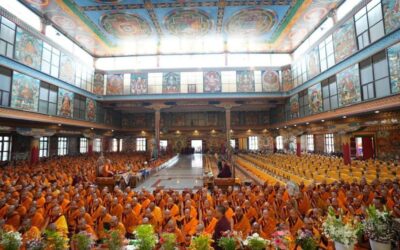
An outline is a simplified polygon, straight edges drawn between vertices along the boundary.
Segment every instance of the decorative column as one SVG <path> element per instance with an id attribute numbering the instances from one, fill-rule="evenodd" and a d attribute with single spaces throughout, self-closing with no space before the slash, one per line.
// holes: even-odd
<path id="1" fill-rule="evenodd" d="M 94 139 L 92 138 L 88 138 L 88 155 L 93 155 L 93 143 Z"/>
<path id="2" fill-rule="evenodd" d="M 296 136 L 296 155 L 299 157 L 301 157 L 301 136 Z"/>
<path id="3" fill-rule="evenodd" d="M 342 137 L 342 146 L 343 160 L 345 165 L 350 165 L 351 163 L 351 157 L 350 140 L 350 135 L 348 134 L 343 134 Z"/>
<path id="4" fill-rule="evenodd" d="M 155 142 L 154 153 L 153 157 L 157 159 L 160 151 L 160 115 L 161 107 L 155 107 Z"/>
<path id="5" fill-rule="evenodd" d="M 40 136 L 33 136 L 32 140 L 31 138 L 30 153 L 30 164 L 33 165 L 39 162 L 39 152 Z"/>
<path id="6" fill-rule="evenodd" d="M 231 129 L 231 106 L 226 106 L 225 108 L 226 126 L 226 148 L 230 148 Z"/>

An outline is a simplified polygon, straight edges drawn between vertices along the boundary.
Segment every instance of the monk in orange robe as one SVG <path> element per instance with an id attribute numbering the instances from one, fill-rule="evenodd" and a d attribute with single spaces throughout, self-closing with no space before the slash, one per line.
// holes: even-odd
<path id="1" fill-rule="evenodd" d="M 168 198 L 167 202 L 166 207 L 170 212 L 172 217 L 177 218 L 179 215 L 179 207 L 174 203 L 172 198 L 170 198 L 172 197 Z"/>
<path id="2" fill-rule="evenodd" d="M 260 225 L 261 232 L 260 236 L 265 239 L 270 239 L 272 234 L 275 232 L 277 223 L 274 217 L 272 216 L 270 216 L 268 209 L 264 209 L 262 213 L 262 217 L 258 220 L 258 224 Z"/>
<path id="3" fill-rule="evenodd" d="M 176 223 L 174 219 L 170 219 L 167 223 L 165 229 L 163 230 L 165 234 L 166 233 L 171 233 L 175 234 L 176 238 L 176 242 L 179 244 L 180 244 L 184 243 L 185 239 L 183 235 L 181 230 L 176 226 Z"/>
<path id="4" fill-rule="evenodd" d="M 210 235 L 212 235 L 214 232 L 215 227 L 218 220 L 215 218 L 212 210 L 207 210 L 206 212 L 206 216 L 202 219 L 204 226 L 204 232 Z"/>
<path id="5" fill-rule="evenodd" d="M 111 206 L 110 210 L 110 214 L 114 216 L 118 216 L 117 217 L 120 221 L 122 218 L 122 214 L 124 209 L 122 205 L 119 203 L 117 198 L 114 198 L 112 203 Z"/>
<path id="6" fill-rule="evenodd" d="M 225 200 L 223 203 L 223 205 L 225 208 L 226 209 L 225 216 L 228 220 L 231 220 L 234 214 L 234 212 L 232 208 L 230 207 L 228 201 Z"/>
<path id="7" fill-rule="evenodd" d="M 250 223 L 256 221 L 258 216 L 258 214 L 256 210 L 251 204 L 249 200 L 245 200 L 243 204 L 243 209 L 244 215 L 248 218 Z"/>
<path id="8" fill-rule="evenodd" d="M 182 233 L 185 235 L 194 235 L 196 231 L 196 227 L 198 223 L 198 221 L 195 217 L 191 217 L 190 213 L 190 209 L 185 209 L 184 213 L 184 217 L 182 220 Z"/>
<path id="9" fill-rule="evenodd" d="M 298 212 L 294 209 L 290 209 L 289 212 L 289 217 L 287 220 L 288 226 L 289 224 L 289 230 L 291 233 L 294 238 L 299 230 L 300 229 L 304 227 L 304 224 L 300 217 L 298 216 Z"/>
<path id="10" fill-rule="evenodd" d="M 102 239 L 107 237 L 107 235 L 106 231 L 104 227 L 106 223 L 111 223 L 112 216 L 108 213 L 106 208 L 102 206 L 100 209 L 100 214 L 96 219 L 95 223 L 96 227 L 96 231 L 99 238 Z"/>
<path id="11" fill-rule="evenodd" d="M 243 212 L 242 208 L 238 206 L 235 210 L 235 214 L 233 217 L 233 230 L 239 232 L 241 232 L 243 237 L 247 237 L 249 233 L 251 230 L 251 226 L 248 219 L 243 213 Z"/>
<path id="12" fill-rule="evenodd" d="M 126 204 L 122 216 L 122 222 L 127 232 L 127 233 L 132 234 L 138 224 L 138 217 L 133 210 L 131 206 L 131 204 Z"/>
<path id="13" fill-rule="evenodd" d="M 132 207 L 136 215 L 139 216 L 141 214 L 142 206 L 143 205 L 139 204 L 137 197 L 133 197 L 132 200 Z"/>

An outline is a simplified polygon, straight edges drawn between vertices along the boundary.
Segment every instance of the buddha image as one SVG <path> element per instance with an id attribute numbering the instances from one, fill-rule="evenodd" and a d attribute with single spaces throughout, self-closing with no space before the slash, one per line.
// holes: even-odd
<path id="1" fill-rule="evenodd" d="M 71 116 L 71 99 L 69 95 L 70 94 L 64 94 L 63 98 L 62 99 L 60 111 L 60 115 L 63 116 L 67 116 L 67 117 Z"/>

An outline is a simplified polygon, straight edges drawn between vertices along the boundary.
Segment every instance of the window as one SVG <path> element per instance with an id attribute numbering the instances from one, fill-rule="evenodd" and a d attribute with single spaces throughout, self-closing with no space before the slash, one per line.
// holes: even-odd
<path id="1" fill-rule="evenodd" d="M 57 97 L 58 89 L 57 87 L 44 82 L 41 82 L 40 86 L 39 107 L 39 112 L 46 114 L 52 115 L 56 115 L 57 111 Z"/>
<path id="2" fill-rule="evenodd" d="M 118 139 L 114 138 L 112 140 L 112 152 L 118 152 Z"/>
<path id="3" fill-rule="evenodd" d="M 258 137 L 256 136 L 251 136 L 248 138 L 249 144 L 249 150 L 258 150 Z"/>
<path id="4" fill-rule="evenodd" d="M 55 77 L 58 77 L 59 75 L 60 54 L 60 51 L 46 43 L 43 43 L 43 46 L 41 70 L 45 73 L 49 74 Z"/>
<path id="5" fill-rule="evenodd" d="M 307 138 L 307 151 L 312 152 L 314 151 L 314 135 L 307 135 L 306 140 Z"/>
<path id="6" fill-rule="evenodd" d="M 9 136 L 0 136 L 0 161 L 8 161 L 10 156 L 11 148 L 11 137 Z"/>
<path id="7" fill-rule="evenodd" d="M 309 115 L 309 105 L 308 94 L 308 90 L 306 90 L 299 93 L 299 103 L 300 117 L 303 117 Z"/>
<path id="8" fill-rule="evenodd" d="M 0 36 L 0 54 L 6 56 L 13 59 L 13 55 L 15 40 L 16 25 L 15 24 L 4 17 L 1 17 Z"/>
<path id="9" fill-rule="evenodd" d="M 49 137 L 40 137 L 39 142 L 39 157 L 48 157 L 49 143 Z"/>
<path id="10" fill-rule="evenodd" d="M 167 150 L 168 142 L 167 140 L 160 140 L 160 150 L 162 151 L 166 151 Z"/>
<path id="11" fill-rule="evenodd" d="M 361 83 L 362 93 L 363 100 L 367 100 L 373 98 L 386 96 L 390 94 L 390 85 L 388 69 L 388 64 L 385 51 L 382 51 L 371 57 L 361 62 L 360 63 L 360 79 Z"/>
<path id="12" fill-rule="evenodd" d="M 230 139 L 230 144 L 231 148 L 235 149 L 236 145 L 236 143 L 235 139 Z"/>
<path id="13" fill-rule="evenodd" d="M 334 51 L 332 39 L 332 35 L 329 35 L 325 40 L 320 43 L 319 48 L 320 62 L 321 72 L 322 72 L 331 67 L 335 64 L 334 53 Z"/>
<path id="14" fill-rule="evenodd" d="M 85 115 L 86 99 L 85 97 L 75 94 L 74 97 L 74 112 L 73 114 L 74 118 L 79 119 L 85 119 Z"/>
<path id="15" fill-rule="evenodd" d="M 325 152 L 328 153 L 333 153 L 334 151 L 334 135 L 332 134 L 325 134 Z"/>
<path id="16" fill-rule="evenodd" d="M 331 110 L 338 108 L 338 94 L 337 89 L 336 78 L 337 77 L 333 76 L 323 81 L 322 82 L 322 87 L 323 107 L 324 111 L 328 111 Z"/>
<path id="17" fill-rule="evenodd" d="M 101 152 L 101 150 L 102 140 L 100 138 L 96 138 L 95 140 L 94 138 L 93 147 L 94 152 Z"/>
<path id="18" fill-rule="evenodd" d="M 136 138 L 136 151 L 146 151 L 146 138 Z"/>
<path id="19" fill-rule="evenodd" d="M 277 136 L 276 139 L 276 146 L 277 150 L 282 150 L 284 149 L 283 144 L 283 137 L 281 136 Z"/>
<path id="20" fill-rule="evenodd" d="M 59 137 L 58 140 L 58 155 L 61 156 L 67 155 L 68 149 L 68 139 L 65 137 Z"/>
<path id="21" fill-rule="evenodd" d="M 122 152 L 123 148 L 123 139 L 119 139 L 119 152 Z"/>
<path id="22" fill-rule="evenodd" d="M 87 153 L 88 149 L 88 142 L 87 138 L 80 138 L 79 151 L 79 152 L 83 154 L 86 153 Z"/>
<path id="23" fill-rule="evenodd" d="M 382 11 L 382 7 L 380 1 L 374 1 L 370 2 L 367 6 L 363 8 L 354 16 L 358 46 L 360 50 L 365 47 L 374 42 L 380 38 L 384 36 L 384 28 Z"/>
<path id="24" fill-rule="evenodd" d="M 303 59 L 298 62 L 294 64 L 293 63 L 292 74 L 292 78 L 294 82 L 294 86 L 298 86 L 302 84 L 307 81 L 307 66 L 306 61 L 307 60 Z"/>
<path id="25" fill-rule="evenodd" d="M 8 69 L 1 67 L 0 68 L 0 106 L 9 106 L 10 99 L 11 81 L 11 77 L 12 71 Z"/>

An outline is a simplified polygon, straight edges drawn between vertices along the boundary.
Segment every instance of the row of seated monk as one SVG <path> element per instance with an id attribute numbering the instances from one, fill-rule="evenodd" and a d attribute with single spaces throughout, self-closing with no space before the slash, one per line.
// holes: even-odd
<path id="1" fill-rule="evenodd" d="M 329 184 L 324 182 L 307 185 L 300 184 L 298 193 L 290 195 L 287 187 L 279 184 L 271 184 L 231 187 L 224 191 L 217 187 L 212 190 L 205 189 L 180 191 L 164 189 L 134 191 L 129 187 L 122 189 L 117 186 L 113 189 L 106 188 L 100 189 L 95 185 L 97 156 L 65 157 L 45 162 L 33 167 L 26 164 L 0 169 L 0 228 L 5 231 L 18 231 L 22 233 L 24 245 L 30 240 L 41 237 L 45 229 L 54 229 L 66 238 L 83 231 L 88 233 L 95 241 L 100 242 L 109 236 L 112 231 L 118 232 L 121 238 L 131 237 L 138 225 L 151 224 L 157 233 L 167 232 L 176 234 L 180 249 L 187 249 L 191 242 L 192 236 L 205 233 L 211 235 L 216 243 L 226 230 L 238 231 L 243 237 L 255 233 L 266 239 L 270 239 L 273 232 L 279 229 L 288 229 L 294 238 L 300 229 L 310 229 L 320 246 L 325 249 L 332 249 L 332 243 L 321 232 L 321 224 L 327 214 L 328 207 L 332 206 L 336 212 L 342 211 L 347 216 L 365 217 L 365 208 L 372 204 L 381 210 L 387 208 L 400 218 L 400 184 L 398 179 L 368 183 L 364 180 L 349 182 L 339 181 Z M 113 162 L 118 162 L 123 166 L 124 159 L 135 163 L 139 156 L 118 154 L 105 156 Z M 215 244 L 215 249 L 221 249 Z"/>

